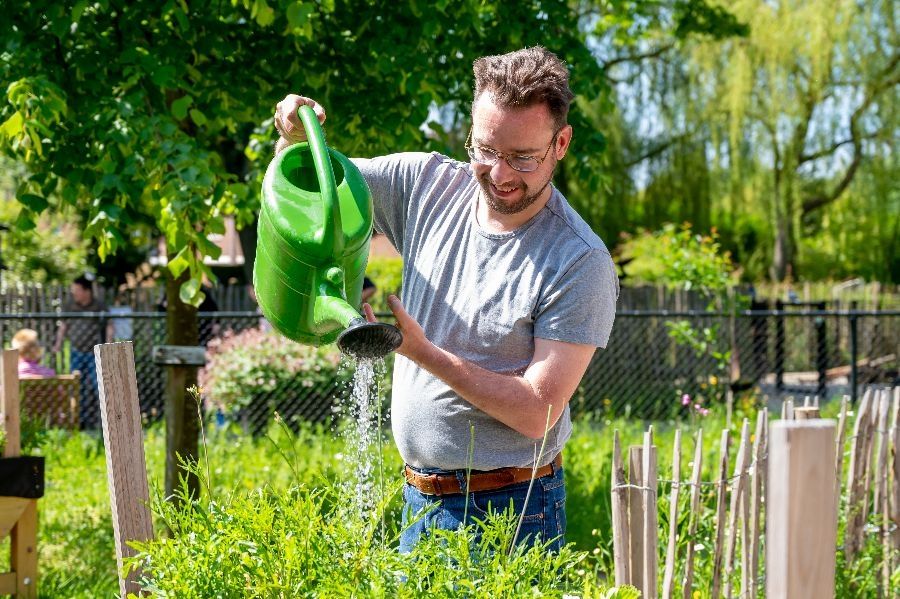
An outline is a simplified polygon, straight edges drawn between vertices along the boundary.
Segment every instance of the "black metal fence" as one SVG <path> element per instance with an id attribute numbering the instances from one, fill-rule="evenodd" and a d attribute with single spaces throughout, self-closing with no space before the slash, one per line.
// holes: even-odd
<path id="1" fill-rule="evenodd" d="M 784 397 L 856 395 L 856 390 L 868 385 L 891 386 L 900 384 L 900 311 L 828 311 L 784 306 L 781 310 L 748 311 L 735 315 L 703 312 L 633 311 L 619 312 L 608 347 L 597 353 L 571 403 L 574 413 L 626 414 L 650 420 L 698 413 L 727 401 L 760 403 Z M 223 402 L 206 391 L 206 404 L 218 419 L 234 419 L 253 432 L 266 428 L 276 410 L 283 418 L 322 421 L 335 417 L 340 396 L 347 394 L 348 367 L 334 354 L 295 347 L 275 336 L 265 334 L 265 321 L 255 312 L 218 312 L 199 315 L 201 338 L 208 343 L 213 365 L 221 363 L 221 354 L 233 351 L 245 352 L 230 363 L 226 388 L 232 401 Z M 91 347 L 110 338 L 133 341 L 142 414 L 149 423 L 163 416 L 166 367 L 153 363 L 152 347 L 165 344 L 165 314 L 153 312 L 123 314 L 34 313 L 0 316 L 0 339 L 7 348 L 15 332 L 22 328 L 36 329 L 45 351 L 41 363 L 65 374 L 74 368 L 82 371 L 79 417 L 82 428 L 99 428 L 99 410 Z M 67 323 L 67 335 L 59 352 L 51 352 L 62 322 Z"/>

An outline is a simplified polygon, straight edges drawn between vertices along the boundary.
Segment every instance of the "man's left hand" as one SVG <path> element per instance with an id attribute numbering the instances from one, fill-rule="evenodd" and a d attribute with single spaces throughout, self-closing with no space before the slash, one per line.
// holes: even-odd
<path id="1" fill-rule="evenodd" d="M 388 304 L 396 320 L 396 325 L 402 335 L 402 344 L 394 351 L 416 362 L 420 361 L 428 351 L 434 347 L 425 335 L 423 329 L 413 317 L 408 314 L 398 297 L 392 294 L 388 298 Z M 377 322 L 370 304 L 363 304 L 366 319 L 370 322 Z"/>

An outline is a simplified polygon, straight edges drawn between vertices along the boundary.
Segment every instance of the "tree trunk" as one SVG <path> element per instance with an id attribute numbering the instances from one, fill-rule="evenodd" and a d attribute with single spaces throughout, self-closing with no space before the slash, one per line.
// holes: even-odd
<path id="1" fill-rule="evenodd" d="M 183 469 L 179 463 L 179 459 L 189 462 L 196 462 L 198 454 L 199 417 L 197 404 L 187 390 L 197 384 L 197 367 L 181 366 L 167 366 L 166 396 L 165 403 L 166 437 L 165 497 L 174 497 L 174 493 L 180 488 L 180 478 L 185 477 L 190 494 L 195 497 L 199 489 L 199 481 L 196 476 Z M 167 309 L 167 338 L 170 345 L 197 346 L 199 342 L 197 310 L 193 306 L 183 303 L 178 296 L 180 287 L 190 274 L 186 271 L 178 280 L 167 273 L 166 283 Z"/>

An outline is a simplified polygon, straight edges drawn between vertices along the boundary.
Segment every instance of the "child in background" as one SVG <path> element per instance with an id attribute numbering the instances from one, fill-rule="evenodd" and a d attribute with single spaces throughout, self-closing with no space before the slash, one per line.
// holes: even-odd
<path id="1" fill-rule="evenodd" d="M 40 364 L 40 360 L 43 352 L 38 340 L 37 332 L 31 329 L 21 329 L 13 336 L 11 344 L 12 348 L 19 350 L 18 373 L 19 378 L 29 378 L 52 377 L 56 375 L 55 371 L 51 368 Z"/>

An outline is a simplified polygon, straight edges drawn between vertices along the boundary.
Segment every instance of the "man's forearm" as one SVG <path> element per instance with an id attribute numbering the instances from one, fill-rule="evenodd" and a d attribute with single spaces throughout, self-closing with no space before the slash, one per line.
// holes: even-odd
<path id="1" fill-rule="evenodd" d="M 431 344 L 428 349 L 415 357 L 415 361 L 422 367 L 445 382 L 464 399 L 479 409 L 518 432 L 531 438 L 538 439 L 544 435 L 547 425 L 548 410 L 551 410 L 549 426 L 554 426 L 565 409 L 566 399 L 558 398 L 554 404 L 550 398 L 542 396 L 524 376 L 508 375 L 497 373 L 478 366 L 472 362 L 444 350 Z"/>

